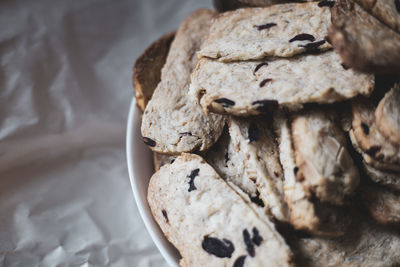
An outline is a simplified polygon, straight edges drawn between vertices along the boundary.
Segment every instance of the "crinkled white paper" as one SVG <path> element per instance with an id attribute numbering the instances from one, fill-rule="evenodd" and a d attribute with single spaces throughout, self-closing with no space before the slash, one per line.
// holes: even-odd
<path id="1" fill-rule="evenodd" d="M 80 1 L 64 0 L 41 0 L 29 1 L 5 0 L 0 2 L 0 266 L 166 266 L 165 262 L 153 244 L 140 218 L 132 193 L 127 172 L 125 153 L 125 130 L 129 106 L 133 93 L 131 82 L 131 70 L 134 61 L 149 44 L 164 33 L 174 30 L 191 11 L 199 7 L 211 7 L 211 1 L 191 1 L 85 0 Z"/>

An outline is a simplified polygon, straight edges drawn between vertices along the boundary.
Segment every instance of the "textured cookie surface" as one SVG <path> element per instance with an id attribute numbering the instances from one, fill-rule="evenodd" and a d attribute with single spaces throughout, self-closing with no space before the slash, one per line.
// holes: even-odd
<path id="1" fill-rule="evenodd" d="M 398 172 L 394 172 L 384 171 L 377 169 L 370 165 L 364 162 L 365 163 L 363 163 L 366 174 L 369 176 L 372 181 L 386 187 L 392 189 L 390 190 L 400 191 L 400 173 Z"/>
<path id="2" fill-rule="evenodd" d="M 258 114 L 270 106 L 276 106 L 276 103 L 291 107 L 297 107 L 305 103 L 330 103 L 351 98 L 359 94 L 368 95 L 373 91 L 374 79 L 373 75 L 362 74 L 349 69 L 343 69 L 339 55 L 332 51 L 316 55 L 306 55 L 288 59 L 278 58 L 264 61 L 246 62 L 237 62 L 225 63 L 202 57 L 192 75 L 191 94 L 200 99 L 200 103 L 205 111 L 210 111 L 220 113 L 229 113 L 237 115 L 243 115 Z"/>
<path id="3" fill-rule="evenodd" d="M 400 262 L 400 236 L 398 231 L 378 225 L 365 216 L 359 216 L 356 211 L 352 217 L 359 217 L 356 222 L 352 225 L 343 237 L 333 239 L 329 239 L 314 237 L 299 238 L 293 242 L 292 248 L 301 256 L 297 262 L 299 266 L 320 267 L 320 266 L 333 267 L 373 267 L 377 266 L 384 267 L 390 267 L 399 266 Z"/>
<path id="4" fill-rule="evenodd" d="M 193 13 L 183 21 L 176 35 L 169 52 L 166 63 L 162 70 L 161 81 L 154 92 L 152 98 L 147 105 L 143 116 L 141 130 L 144 141 L 153 151 L 164 153 L 177 154 L 184 151 L 204 150 L 211 146 L 217 139 L 222 131 L 225 119 L 218 115 L 214 115 L 206 116 L 199 105 L 187 96 L 190 80 L 190 74 L 194 68 L 197 62 L 196 52 L 199 48 L 208 30 L 214 12 L 209 10 L 198 10 Z"/>
<path id="5" fill-rule="evenodd" d="M 291 266 L 291 251 L 272 224 L 261 220 L 256 214 L 232 188 L 224 181 L 218 175 L 200 156 L 184 153 L 175 160 L 173 164 L 163 166 L 151 179 L 148 192 L 148 200 L 154 217 L 167 237 L 182 254 L 181 266 L 235 266 L 284 266 Z M 240 261 L 245 264 L 239 265 Z"/>
<path id="6" fill-rule="evenodd" d="M 230 61 L 239 60 L 258 59 L 268 56 L 288 57 L 311 50 L 325 50 L 331 47 L 329 43 L 324 40 L 328 33 L 328 27 L 330 23 L 330 8 L 325 6 L 319 7 L 315 1 L 310 3 L 296 3 L 277 5 L 264 8 L 254 8 L 240 9 L 233 11 L 220 14 L 214 21 L 210 29 L 210 32 L 199 53 L 202 56 L 217 58 L 222 61 Z"/>
<path id="7" fill-rule="evenodd" d="M 380 102 L 375 112 L 376 121 L 380 132 L 386 137 L 395 145 L 400 146 L 400 83 L 397 83 L 384 97 Z"/>
<path id="8" fill-rule="evenodd" d="M 160 81 L 161 77 L 161 70 L 166 60 L 171 43 L 174 39 L 175 33 L 170 33 L 161 37 L 150 45 L 136 61 L 134 66 L 133 73 L 133 81 L 135 92 L 136 103 L 143 112 L 154 91 Z"/>
<path id="9" fill-rule="evenodd" d="M 399 148 L 390 143 L 380 132 L 376 124 L 374 113 L 375 113 L 375 105 L 368 99 L 358 99 L 352 102 L 353 119 L 352 124 L 352 129 L 349 133 L 354 147 L 362 154 L 364 161 L 378 169 L 397 172 L 400 171 L 400 155 Z"/>
<path id="10" fill-rule="evenodd" d="M 397 0 L 354 0 L 366 10 L 372 14 L 379 20 L 390 27 L 394 30 L 400 32 L 400 2 Z"/>
<path id="11" fill-rule="evenodd" d="M 342 204 L 346 195 L 352 194 L 359 182 L 359 177 L 358 170 L 353 161 L 346 147 L 347 141 L 343 131 L 340 126 L 339 122 L 336 118 L 338 114 L 331 110 L 321 109 L 314 109 L 305 111 L 295 117 L 292 124 L 292 133 L 295 155 L 296 165 L 298 168 L 296 175 L 296 179 L 304 184 L 305 188 L 313 193 L 323 202 L 329 202 L 333 204 Z"/>
<path id="12" fill-rule="evenodd" d="M 284 179 L 283 186 L 285 198 L 289 208 L 290 214 L 290 223 L 297 229 L 306 230 L 316 235 L 327 236 L 339 236 L 343 234 L 350 221 L 345 209 L 333 206 L 329 204 L 311 200 L 312 194 L 303 186 L 305 185 L 296 179 L 296 174 L 298 170 L 295 160 L 295 153 L 293 150 L 290 122 L 286 116 L 282 114 L 278 114 L 274 119 L 274 127 L 276 130 L 279 141 L 279 152 L 280 160 L 284 173 Z"/>
<path id="13" fill-rule="evenodd" d="M 361 196 L 364 204 L 370 213 L 373 218 L 378 222 L 382 224 L 400 224 L 400 192 L 396 192 L 388 190 L 389 189 L 379 187 L 379 186 L 366 185 L 361 187 Z"/>
<path id="14" fill-rule="evenodd" d="M 361 8 L 358 4 L 348 0 L 338 0 L 336 5 L 332 8 L 332 25 L 329 31 L 329 37 L 334 47 L 340 54 L 344 64 L 349 67 L 352 67 L 359 70 L 377 72 L 400 73 L 400 34 L 391 29 L 379 21 L 374 17 Z M 378 2 L 386 1 L 380 0 Z"/>

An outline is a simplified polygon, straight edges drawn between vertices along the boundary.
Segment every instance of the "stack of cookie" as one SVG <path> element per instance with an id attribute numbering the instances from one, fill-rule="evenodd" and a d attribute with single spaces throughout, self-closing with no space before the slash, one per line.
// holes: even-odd
<path id="1" fill-rule="evenodd" d="M 392 5 L 382 3 L 373 5 L 367 1 L 328 1 L 279 4 L 275 1 L 255 1 L 263 7 L 239 9 L 218 14 L 210 10 L 198 10 L 184 20 L 176 33 L 165 35 L 150 46 L 136 62 L 133 77 L 138 105 L 144 111 L 141 128 L 144 142 L 154 151 L 155 172 L 149 184 L 148 201 L 155 219 L 168 239 L 182 254 L 181 266 L 288 266 L 295 265 L 318 266 L 392 266 L 400 263 L 400 234 L 393 227 L 400 225 L 400 118 L 399 53 L 392 56 L 385 54 L 400 51 L 397 28 L 400 16 L 384 11 Z M 360 19 L 367 21 L 370 29 L 379 29 L 382 38 L 392 38 L 389 44 L 355 41 L 354 37 L 361 36 L 364 41 L 372 36 L 364 24 L 356 31 Z M 387 75 L 375 80 L 375 72 Z M 359 61 L 360 53 L 367 56 Z"/>

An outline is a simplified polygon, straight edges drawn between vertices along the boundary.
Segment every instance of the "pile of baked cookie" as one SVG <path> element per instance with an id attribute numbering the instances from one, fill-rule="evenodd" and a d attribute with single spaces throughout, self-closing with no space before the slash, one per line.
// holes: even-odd
<path id="1" fill-rule="evenodd" d="M 167 238 L 181 252 L 181 266 L 400 266 L 400 0 L 368 0 L 308 1 L 303 3 L 275 0 L 232 0 L 215 2 L 219 12 L 205 9 L 195 11 L 183 21 L 176 33 L 167 34 L 152 44 L 135 63 L 133 79 L 138 106 L 144 111 L 141 129 L 144 141 L 154 153 L 155 173 L 149 182 L 148 201 L 154 217 Z"/>

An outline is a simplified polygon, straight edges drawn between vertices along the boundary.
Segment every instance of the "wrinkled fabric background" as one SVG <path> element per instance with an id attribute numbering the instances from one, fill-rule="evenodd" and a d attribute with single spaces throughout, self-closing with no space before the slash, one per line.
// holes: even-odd
<path id="1" fill-rule="evenodd" d="M 113 0 L 38 0 L 32 1 L 0 0 L 0 266 L 166 266 L 165 262 L 152 242 L 141 220 L 131 191 L 125 157 L 125 136 L 127 115 L 132 96 L 131 73 L 133 62 L 150 43 L 164 33 L 174 30 L 191 11 L 199 7 L 211 7 L 211 1 L 179 0 L 159 1 Z"/>

